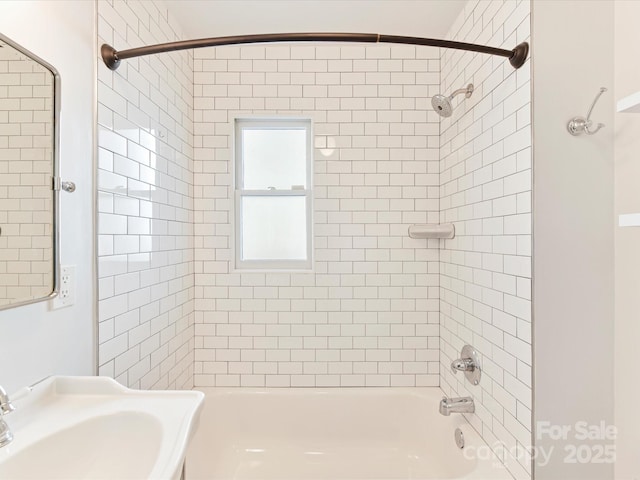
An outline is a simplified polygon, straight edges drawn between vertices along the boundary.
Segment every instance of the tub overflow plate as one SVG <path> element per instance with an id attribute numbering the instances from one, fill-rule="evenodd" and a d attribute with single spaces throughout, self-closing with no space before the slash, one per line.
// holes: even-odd
<path id="1" fill-rule="evenodd" d="M 456 428 L 455 433 L 454 435 L 456 444 L 459 449 L 463 449 L 464 447 L 464 436 L 460 428 Z"/>

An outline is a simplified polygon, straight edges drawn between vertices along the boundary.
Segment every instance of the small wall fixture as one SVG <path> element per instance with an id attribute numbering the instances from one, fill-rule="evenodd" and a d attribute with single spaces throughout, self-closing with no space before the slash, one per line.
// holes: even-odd
<path id="1" fill-rule="evenodd" d="M 470 98 L 474 90 L 474 85 L 470 83 L 467 87 L 456 90 L 451 95 L 447 96 L 440 94 L 434 95 L 431 100 L 432 107 L 436 113 L 442 117 L 450 117 L 453 112 L 452 100 L 457 95 L 463 93 L 465 94 L 465 98 Z"/>
<path id="2" fill-rule="evenodd" d="M 579 116 L 574 117 L 568 122 L 567 127 L 570 134 L 574 136 L 578 136 L 583 134 L 592 135 L 605 126 L 603 123 L 598 123 L 594 129 L 592 129 L 593 123 L 590 117 L 594 107 L 602 94 L 607 91 L 607 88 L 601 87 L 599 92 L 596 96 L 587 114 L 586 118 Z"/>
<path id="3" fill-rule="evenodd" d="M 444 224 L 419 224 L 411 225 L 408 229 L 409 238 L 428 239 L 450 239 L 455 237 L 455 226 L 451 223 L 446 223 Z"/>

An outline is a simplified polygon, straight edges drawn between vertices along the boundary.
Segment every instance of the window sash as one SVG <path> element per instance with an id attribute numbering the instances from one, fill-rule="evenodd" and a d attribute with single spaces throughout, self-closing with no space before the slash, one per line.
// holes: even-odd
<path id="1" fill-rule="evenodd" d="M 306 181 L 305 189 L 312 189 L 312 136 L 311 120 L 307 119 L 235 119 L 235 183 L 236 189 L 244 190 L 244 152 L 242 146 L 242 133 L 244 129 L 279 130 L 305 130 L 307 134 L 306 155 L 305 159 Z"/>
<path id="2" fill-rule="evenodd" d="M 235 197 L 236 220 L 235 231 L 235 264 L 237 269 L 244 270 L 311 270 L 313 262 L 312 256 L 313 252 L 312 205 L 312 192 L 309 190 L 235 190 Z M 252 196 L 291 197 L 305 197 L 306 223 L 305 227 L 307 234 L 306 259 L 302 260 L 277 259 L 263 260 L 244 260 L 242 257 L 242 229 L 243 225 L 242 210 L 242 198 Z"/>

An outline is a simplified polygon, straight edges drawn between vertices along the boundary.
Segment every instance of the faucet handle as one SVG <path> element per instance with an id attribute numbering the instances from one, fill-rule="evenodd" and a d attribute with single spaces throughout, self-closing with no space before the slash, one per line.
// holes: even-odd
<path id="1" fill-rule="evenodd" d="M 463 358 L 454 360 L 451 364 L 451 369 L 454 374 L 458 371 L 462 371 L 465 372 L 469 371 L 473 371 L 476 367 L 475 363 L 472 358 Z"/>
<path id="2" fill-rule="evenodd" d="M 461 358 L 454 360 L 451 364 L 451 371 L 455 374 L 459 371 L 464 372 L 466 379 L 474 385 L 478 385 L 481 377 L 481 368 L 478 354 L 473 347 L 469 345 L 465 345 L 462 349 L 461 354 Z"/>
<path id="3" fill-rule="evenodd" d="M 11 402 L 8 395 L 4 389 L 0 385 L 0 416 L 10 413 L 15 410 L 14 406 Z"/>

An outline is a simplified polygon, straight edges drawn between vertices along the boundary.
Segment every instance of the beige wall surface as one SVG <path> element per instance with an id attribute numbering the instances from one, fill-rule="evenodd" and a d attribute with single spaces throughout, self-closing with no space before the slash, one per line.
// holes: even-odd
<path id="1" fill-rule="evenodd" d="M 571 464 L 570 445 L 593 445 L 576 438 L 575 422 L 583 421 L 590 425 L 613 422 L 613 188 L 613 1 L 570 1 L 554 2 L 535 0 L 532 7 L 534 182 L 534 294 L 534 428 L 538 427 L 535 445 L 546 450 L 555 448 L 546 466 L 541 458 L 535 461 L 534 476 L 536 480 L 611 479 L 613 474 L 613 464 L 577 461 Z M 601 86 L 609 88 L 594 110 L 593 119 L 608 125 L 594 136 L 573 137 L 566 131 L 567 120 L 577 115 L 584 115 Z M 538 429 L 544 421 L 571 428 L 566 438 L 555 441 Z"/>
<path id="2" fill-rule="evenodd" d="M 640 479 L 640 457 L 637 450 L 640 439 L 640 419 L 636 400 L 640 392 L 635 364 L 640 333 L 640 249 L 640 228 L 620 228 L 615 226 L 615 235 L 615 421 L 618 430 L 615 478 L 619 480 Z M 615 118 L 615 218 L 617 226 L 618 215 L 640 212 L 640 114 L 618 113 Z M 615 1 L 615 101 L 640 90 L 640 59 L 637 54 L 640 37 L 637 21 L 640 17 L 640 1 Z"/>

